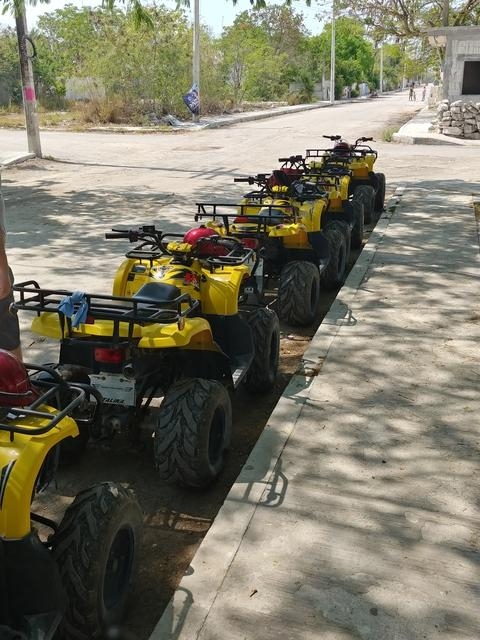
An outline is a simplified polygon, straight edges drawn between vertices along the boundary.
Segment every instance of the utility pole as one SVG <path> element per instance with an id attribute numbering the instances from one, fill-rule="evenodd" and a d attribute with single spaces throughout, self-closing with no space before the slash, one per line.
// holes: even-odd
<path id="1" fill-rule="evenodd" d="M 331 17 L 332 21 L 331 30 L 331 56 L 330 79 L 330 103 L 333 104 L 335 100 L 335 0 L 332 0 L 332 12 Z"/>
<path id="2" fill-rule="evenodd" d="M 442 26 L 448 26 L 449 24 L 449 0 L 443 0 L 442 11 Z"/>
<path id="3" fill-rule="evenodd" d="M 22 92 L 29 152 L 40 158 L 42 155 L 36 106 L 36 100 L 32 66 L 30 57 L 27 52 L 27 43 L 28 39 L 25 10 L 25 6 L 22 1 L 15 9 L 15 16 L 20 65 L 22 84 Z"/>
<path id="4" fill-rule="evenodd" d="M 382 93 L 383 91 L 383 41 L 380 46 L 380 63 L 379 92 Z"/>
<path id="5" fill-rule="evenodd" d="M 197 88 L 199 99 L 200 101 L 200 19 L 199 0 L 194 0 L 194 17 L 193 40 L 193 83 Z M 198 123 L 199 116 L 198 114 L 193 114 L 193 121 Z"/>

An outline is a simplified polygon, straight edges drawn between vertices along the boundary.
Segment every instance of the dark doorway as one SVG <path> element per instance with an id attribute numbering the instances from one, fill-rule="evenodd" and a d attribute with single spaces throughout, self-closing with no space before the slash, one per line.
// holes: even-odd
<path id="1" fill-rule="evenodd" d="M 462 90 L 462 95 L 476 95 L 480 94 L 480 61 L 464 61 L 464 68 Z"/>

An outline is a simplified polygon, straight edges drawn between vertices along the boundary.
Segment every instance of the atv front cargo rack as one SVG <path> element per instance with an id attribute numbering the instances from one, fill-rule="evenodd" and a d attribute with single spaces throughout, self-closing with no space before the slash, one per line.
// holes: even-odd
<path id="1" fill-rule="evenodd" d="M 59 308 L 65 299 L 72 296 L 74 292 L 63 290 L 42 289 L 36 281 L 31 280 L 14 285 L 13 290 L 21 296 L 13 303 L 12 310 L 25 310 L 34 312 L 38 315 L 44 312 L 58 313 L 63 334 L 66 322 L 69 336 L 73 332 L 72 317 L 81 310 L 82 305 L 86 305 L 86 318 L 82 324 L 90 324 L 98 320 L 108 320 L 113 322 L 113 338 L 118 338 L 119 334 L 120 323 L 128 323 L 128 338 L 132 339 L 135 325 L 143 325 L 152 323 L 163 324 L 171 324 L 176 323 L 180 325 L 185 317 L 193 313 L 199 306 L 199 301 L 194 299 L 187 293 L 172 297 L 176 292 L 176 287 L 168 286 L 168 290 L 160 283 L 151 283 L 148 287 L 149 295 L 136 295 L 132 297 L 124 297 L 86 293 L 82 294 L 81 301 L 72 303 L 72 313 L 68 318 Z"/>

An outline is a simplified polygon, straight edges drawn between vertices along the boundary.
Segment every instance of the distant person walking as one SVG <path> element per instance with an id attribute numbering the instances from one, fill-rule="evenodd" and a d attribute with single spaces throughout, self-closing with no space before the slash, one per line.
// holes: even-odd
<path id="1" fill-rule="evenodd" d="M 414 88 L 413 84 L 411 84 L 409 90 L 409 101 L 413 101 L 415 99 L 415 95 Z"/>
<path id="2" fill-rule="evenodd" d="M 427 87 L 428 86 L 424 85 L 422 91 L 422 101 L 425 101 L 426 95 L 426 91 Z"/>

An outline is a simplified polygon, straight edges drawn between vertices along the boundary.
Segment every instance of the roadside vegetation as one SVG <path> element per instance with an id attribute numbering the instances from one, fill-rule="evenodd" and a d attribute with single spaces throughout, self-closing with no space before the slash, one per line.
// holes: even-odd
<path id="1" fill-rule="evenodd" d="M 33 60 L 41 122 L 44 126 L 77 122 L 89 123 L 158 124 L 167 113 L 182 119 L 190 115 L 182 99 L 190 87 L 192 71 L 192 27 L 184 9 L 169 10 L 162 4 L 142 5 L 140 19 L 137 4 L 121 9 L 112 1 L 108 8 L 80 8 L 70 5 L 42 16 L 31 33 L 36 54 Z M 324 29 L 320 35 L 311 36 L 300 12 L 291 6 L 256 2 L 264 8 L 241 12 L 233 23 L 217 38 L 205 27 L 201 32 L 201 113 L 218 113 L 241 109 L 247 103 L 264 102 L 305 103 L 319 99 L 318 86 L 329 87 L 331 35 L 331 23 L 326 15 Z M 367 87 L 372 91 L 379 89 L 381 65 L 384 91 L 400 88 L 407 79 L 435 80 L 436 52 L 419 37 L 420 13 L 403 25 L 402 18 L 381 21 L 368 4 L 338 0 L 338 15 L 335 22 L 336 47 L 335 97 L 356 96 Z M 15 127 L 15 109 L 20 108 L 22 95 L 15 29 L 0 29 L 0 107 L 0 124 Z"/>

